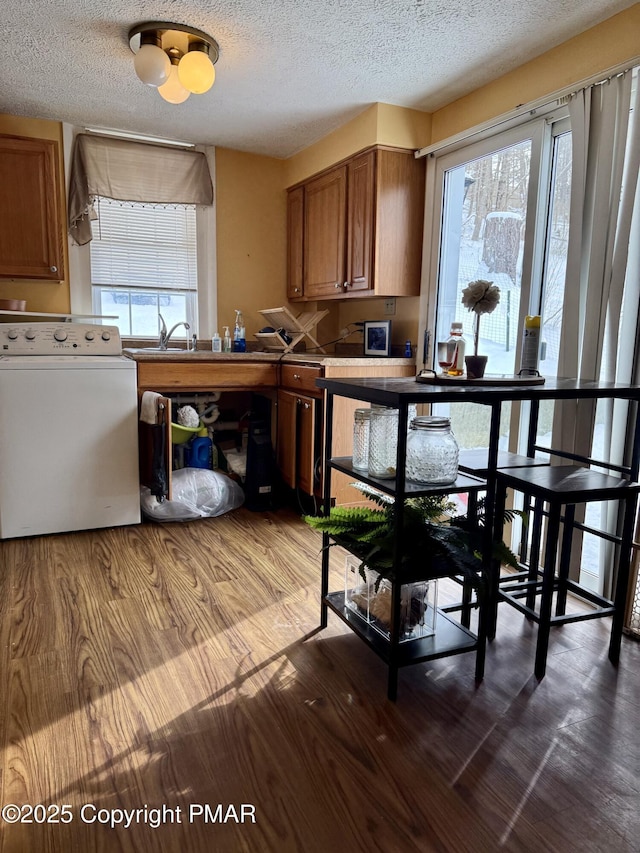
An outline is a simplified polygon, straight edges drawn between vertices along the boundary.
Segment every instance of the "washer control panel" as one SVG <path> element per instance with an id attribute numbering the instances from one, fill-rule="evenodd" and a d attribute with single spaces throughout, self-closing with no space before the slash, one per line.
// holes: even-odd
<path id="1" fill-rule="evenodd" d="M 122 354 L 122 348 L 119 327 L 77 323 L 10 323 L 0 323 L 0 355 L 51 355 L 118 356 Z"/>

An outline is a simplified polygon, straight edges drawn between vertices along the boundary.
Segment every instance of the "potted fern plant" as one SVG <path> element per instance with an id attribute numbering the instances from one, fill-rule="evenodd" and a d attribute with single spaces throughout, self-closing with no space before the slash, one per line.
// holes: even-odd
<path id="1" fill-rule="evenodd" d="M 343 546 L 359 560 L 359 571 L 363 581 L 369 582 L 368 569 L 375 574 L 373 594 L 377 593 L 385 580 L 392 581 L 399 577 L 404 584 L 457 575 L 481 597 L 484 593 L 482 551 L 485 540 L 485 499 L 478 501 L 474 517 L 456 513 L 456 505 L 445 496 L 427 496 L 405 499 L 402 509 L 402 539 L 397 561 L 395 549 L 396 505 L 390 498 L 362 484 L 354 483 L 355 487 L 371 500 L 373 506 L 359 507 L 332 507 L 328 516 L 305 516 L 304 520 L 314 529 L 332 536 L 330 544 Z M 514 568 L 518 567 L 517 559 L 503 541 L 493 544 L 493 557 Z M 520 512 L 508 509 L 505 517 L 510 520 Z"/>

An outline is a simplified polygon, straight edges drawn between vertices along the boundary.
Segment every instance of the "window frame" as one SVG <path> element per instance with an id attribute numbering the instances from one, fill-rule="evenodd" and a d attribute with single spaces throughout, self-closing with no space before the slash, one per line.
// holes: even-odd
<path id="1" fill-rule="evenodd" d="M 194 330 L 200 338 L 209 339 L 218 326 L 217 291 L 217 249 L 216 234 L 217 210 L 216 151 L 214 146 L 197 146 L 206 156 L 214 189 L 212 206 L 196 206 L 197 278 L 198 282 L 197 303 L 198 329 Z M 79 246 L 68 235 L 70 310 L 72 314 L 87 318 L 95 315 L 93 310 L 89 245 Z M 83 129 L 63 122 L 63 145 L 65 174 L 67 178 L 67 195 L 74 139 Z M 136 340 L 151 340 L 124 336 L 123 345 Z"/>
<path id="2" fill-rule="evenodd" d="M 515 145 L 528 139 L 532 141 L 531 160 L 526 213 L 527 228 L 525 234 L 522 269 L 520 306 L 528 313 L 532 310 L 535 291 L 531 283 L 537 279 L 538 294 L 541 285 L 542 265 L 538 262 L 534 267 L 534 254 L 544 243 L 544 233 L 540 233 L 540 215 L 536 210 L 536 201 L 541 185 L 541 158 L 543 146 L 548 147 L 551 134 L 551 127 L 546 117 L 532 119 L 513 128 L 485 135 L 481 140 L 459 144 L 440 155 L 436 152 L 428 155 L 426 190 L 423 275 L 422 292 L 426 302 L 426 310 L 420 313 L 426 319 L 425 328 L 434 330 L 437 316 L 438 284 L 441 261 L 441 226 L 444 207 L 445 173 L 456 166 L 468 161 L 480 158 L 500 149 Z M 522 328 L 518 322 L 516 346 L 518 352 L 521 345 Z"/>
<path id="3" fill-rule="evenodd" d="M 172 296 L 184 298 L 186 309 L 179 318 L 174 317 L 172 322 L 182 320 L 188 322 L 190 329 L 196 331 L 198 327 L 198 290 L 196 209 L 194 205 L 160 205 L 137 203 L 124 203 L 104 198 L 97 198 L 95 208 L 98 215 L 93 238 L 88 245 L 90 254 L 92 305 L 95 314 L 102 313 L 103 293 L 120 293 L 126 296 L 125 302 L 129 308 L 120 314 L 127 314 L 129 333 L 120 335 L 143 340 L 153 340 L 159 333 L 143 334 L 133 329 L 133 316 L 136 299 L 153 304 L 154 299 L 157 315 L 161 315 L 163 297 L 169 301 Z M 119 219 L 114 222 L 116 229 L 122 230 L 122 216 L 126 217 L 126 213 L 130 208 L 138 221 L 135 231 L 131 236 L 133 245 L 140 239 L 145 243 L 145 236 L 153 227 L 153 223 L 145 224 L 141 211 L 145 209 L 150 211 L 158 209 L 186 211 L 181 223 L 177 215 L 175 224 L 188 226 L 189 235 L 184 248 L 176 243 L 177 249 L 184 257 L 187 263 L 186 279 L 190 279 L 196 286 L 180 286 L 172 288 L 165 285 L 127 284 L 122 282 L 102 283 L 94 281 L 94 252 L 100 245 L 99 231 L 104 227 L 108 234 L 110 213 L 114 210 Z M 143 247 L 139 254 L 132 250 L 134 271 L 143 276 L 151 272 L 148 263 L 135 268 L 135 254 L 148 258 L 148 250 Z M 112 256 L 107 248 L 105 257 L 101 264 L 103 268 L 111 267 Z M 186 210 L 193 210 L 193 217 L 188 221 Z M 157 240 L 153 240 L 153 246 L 164 238 L 156 233 Z M 127 245 L 127 239 L 122 239 L 116 245 Z M 116 243 L 109 234 L 107 245 Z M 167 230 L 161 219 L 159 228 Z M 173 228 L 169 228 L 168 232 L 173 236 Z M 116 256 L 116 269 L 119 260 Z M 165 260 L 171 259 L 165 254 Z M 180 270 L 180 265 L 173 269 Z M 170 244 L 168 238 L 165 246 Z"/>

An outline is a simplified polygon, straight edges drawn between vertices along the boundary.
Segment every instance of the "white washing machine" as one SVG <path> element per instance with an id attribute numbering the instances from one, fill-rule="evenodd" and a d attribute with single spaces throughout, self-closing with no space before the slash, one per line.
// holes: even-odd
<path id="1" fill-rule="evenodd" d="M 135 361 L 123 357 L 118 327 L 71 323 L 0 324 L 0 539 L 140 523 L 140 499 L 138 465 L 138 415 Z"/>

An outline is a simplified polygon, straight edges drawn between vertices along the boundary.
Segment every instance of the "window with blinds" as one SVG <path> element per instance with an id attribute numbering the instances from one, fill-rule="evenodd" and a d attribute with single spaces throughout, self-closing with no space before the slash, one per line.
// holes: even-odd
<path id="1" fill-rule="evenodd" d="M 93 308 L 95 313 L 117 316 L 117 324 L 122 335 L 138 337 L 156 337 L 158 333 L 158 314 L 161 313 L 168 327 L 180 321 L 187 321 L 191 327 L 190 334 L 197 330 L 197 255 L 195 206 L 160 206 L 124 203 L 101 197 L 94 203 L 98 219 L 92 223 L 93 238 L 90 244 Z"/>

